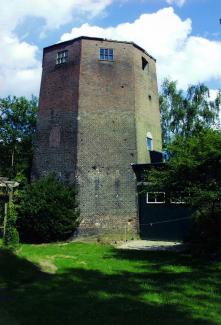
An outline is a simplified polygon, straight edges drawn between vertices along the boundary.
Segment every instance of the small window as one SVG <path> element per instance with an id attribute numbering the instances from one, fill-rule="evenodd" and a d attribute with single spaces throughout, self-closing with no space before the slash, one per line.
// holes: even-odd
<path id="1" fill-rule="evenodd" d="M 68 62 L 68 51 L 66 50 L 62 51 L 61 51 L 57 53 L 56 62 L 56 64 L 62 64 Z"/>
<path id="2" fill-rule="evenodd" d="M 142 59 L 142 68 L 143 70 L 147 70 L 148 68 L 148 62 L 143 56 Z"/>
<path id="3" fill-rule="evenodd" d="M 183 193 L 177 192 L 173 193 L 171 193 L 170 196 L 170 203 L 173 204 L 185 204 L 184 196 Z"/>
<path id="4" fill-rule="evenodd" d="M 161 204 L 165 203 L 165 193 L 163 192 L 148 192 L 147 194 L 146 203 L 149 204 Z"/>
<path id="5" fill-rule="evenodd" d="M 100 60 L 114 61 L 112 60 L 114 60 L 114 56 L 113 49 L 109 48 L 100 48 Z"/>
<path id="6" fill-rule="evenodd" d="M 146 142 L 147 150 L 152 151 L 153 149 L 153 141 L 152 136 L 150 132 L 148 132 L 146 138 Z"/>

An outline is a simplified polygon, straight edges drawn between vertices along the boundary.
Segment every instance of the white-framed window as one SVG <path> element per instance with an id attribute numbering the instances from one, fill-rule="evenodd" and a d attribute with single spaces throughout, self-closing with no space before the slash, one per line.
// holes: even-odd
<path id="1" fill-rule="evenodd" d="M 161 204 L 165 203 L 165 192 L 147 192 L 146 201 L 147 204 Z"/>
<path id="2" fill-rule="evenodd" d="M 62 64 L 68 62 L 68 50 L 63 50 L 65 51 L 61 51 L 57 52 L 56 61 L 57 66 L 58 64 Z"/>
<path id="3" fill-rule="evenodd" d="M 102 60 L 113 61 L 114 59 L 114 52 L 112 48 L 100 48 L 100 60 Z"/>
<path id="4" fill-rule="evenodd" d="M 146 136 L 146 142 L 147 150 L 152 151 L 153 149 L 153 140 L 152 136 L 150 132 L 148 132 Z"/>

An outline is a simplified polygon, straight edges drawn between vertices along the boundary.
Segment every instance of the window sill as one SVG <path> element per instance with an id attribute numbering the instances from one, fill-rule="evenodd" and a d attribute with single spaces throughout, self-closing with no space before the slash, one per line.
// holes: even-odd
<path id="1" fill-rule="evenodd" d="M 108 60 L 102 59 L 98 59 L 98 61 L 103 62 L 111 62 L 112 63 L 116 61 L 112 60 Z"/>
<path id="2" fill-rule="evenodd" d="M 165 202 L 146 202 L 146 204 L 165 204 Z"/>
<path id="3" fill-rule="evenodd" d="M 60 63 L 56 63 L 55 66 L 58 66 L 68 64 L 68 60 L 67 62 Z"/>

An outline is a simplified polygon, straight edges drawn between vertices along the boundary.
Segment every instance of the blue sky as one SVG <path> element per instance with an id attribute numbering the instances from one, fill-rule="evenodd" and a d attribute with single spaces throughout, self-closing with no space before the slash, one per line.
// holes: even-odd
<path id="1" fill-rule="evenodd" d="M 136 42 L 157 59 L 157 69 L 159 85 L 166 76 L 177 81 L 180 87 L 185 89 L 189 84 L 202 82 L 209 86 L 214 94 L 216 89 L 221 88 L 221 26 L 219 22 L 221 15 L 221 0 L 103 0 L 12 0 L 8 1 L 0 0 L 1 9 L 0 26 L 1 55 L 0 60 L 0 96 L 14 95 L 22 95 L 29 96 L 33 94 L 38 95 L 41 75 L 41 60 L 43 47 L 82 35 L 95 36 Z"/>

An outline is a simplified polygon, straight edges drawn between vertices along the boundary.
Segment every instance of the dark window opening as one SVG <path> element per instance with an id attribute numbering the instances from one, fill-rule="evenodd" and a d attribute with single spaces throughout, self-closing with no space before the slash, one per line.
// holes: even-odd
<path id="1" fill-rule="evenodd" d="M 153 149 L 153 140 L 151 136 L 147 136 L 146 139 L 147 150 L 152 151 Z"/>
<path id="2" fill-rule="evenodd" d="M 62 51 L 61 51 L 57 53 L 56 62 L 57 66 L 59 64 L 62 64 L 68 62 L 68 51 L 66 50 Z"/>
<path id="3" fill-rule="evenodd" d="M 114 54 L 113 49 L 109 48 L 100 48 L 100 60 L 102 60 L 113 61 L 114 59 Z"/>
<path id="4" fill-rule="evenodd" d="M 145 70 L 148 68 L 148 62 L 143 56 L 142 58 L 142 69 Z"/>

